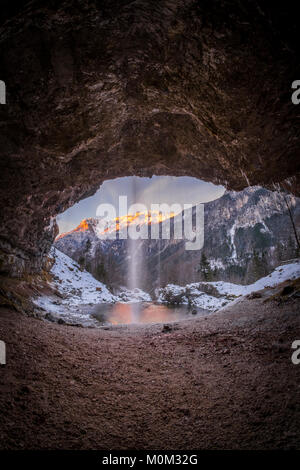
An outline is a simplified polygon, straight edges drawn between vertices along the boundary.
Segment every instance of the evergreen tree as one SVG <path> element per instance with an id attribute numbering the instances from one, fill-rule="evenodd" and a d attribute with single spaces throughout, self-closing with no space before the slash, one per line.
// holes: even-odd
<path id="1" fill-rule="evenodd" d="M 202 252 L 199 268 L 198 268 L 197 272 L 201 274 L 202 281 L 203 280 L 208 281 L 212 281 L 213 278 L 213 274 L 211 269 L 210 264 L 204 252 Z"/>

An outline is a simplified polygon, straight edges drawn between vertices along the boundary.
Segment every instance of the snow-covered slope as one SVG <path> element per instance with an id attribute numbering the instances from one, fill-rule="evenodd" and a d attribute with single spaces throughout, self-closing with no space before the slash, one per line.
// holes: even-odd
<path id="1" fill-rule="evenodd" d="M 68 256 L 58 250 L 53 248 L 50 255 L 55 259 L 51 272 L 53 275 L 56 287 L 66 298 L 67 304 L 83 304 L 109 302 L 114 302 L 118 300 L 108 289 L 105 285 L 94 278 L 91 274 L 84 270 L 81 270 L 78 264 Z"/>
<path id="2" fill-rule="evenodd" d="M 36 306 L 44 310 L 49 319 L 49 313 L 51 318 L 61 319 L 71 323 L 78 323 L 87 326 L 95 326 L 95 321 L 90 317 L 89 306 L 101 303 L 111 303 L 120 300 L 110 292 L 104 284 L 98 281 L 89 273 L 84 270 L 81 270 L 77 263 L 57 249 L 52 248 L 50 255 L 54 261 L 51 271 L 53 279 L 50 284 L 54 291 L 52 295 L 43 295 L 32 300 Z M 58 291 L 59 295 L 54 294 Z"/>
<path id="3" fill-rule="evenodd" d="M 246 286 L 223 282 L 215 282 L 207 283 L 213 285 L 217 289 L 220 294 L 240 296 L 244 296 L 249 294 L 260 290 L 266 287 L 272 287 L 277 285 L 286 280 L 291 279 L 295 279 L 300 276 L 300 262 L 297 262 L 277 267 L 271 274 L 258 280 L 254 283 Z"/>
<path id="4" fill-rule="evenodd" d="M 273 287 L 288 279 L 295 279 L 300 277 L 300 262 L 283 265 L 278 267 L 269 275 L 260 279 L 254 283 L 246 286 L 220 281 L 216 282 L 205 282 L 189 284 L 183 287 L 172 284 L 167 285 L 166 287 L 159 290 L 158 295 L 158 302 L 165 303 L 189 304 L 193 307 L 197 307 L 213 311 L 218 310 L 231 302 L 238 297 L 244 296 L 262 289 L 266 287 Z"/>

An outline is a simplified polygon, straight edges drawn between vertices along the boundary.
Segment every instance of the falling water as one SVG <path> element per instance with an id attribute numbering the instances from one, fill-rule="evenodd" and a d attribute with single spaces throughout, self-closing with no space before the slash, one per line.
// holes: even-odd
<path id="1" fill-rule="evenodd" d="M 138 273 L 139 269 L 138 248 L 138 240 L 135 240 L 129 237 L 128 240 L 129 262 L 128 271 L 129 276 L 128 281 L 128 286 L 131 291 L 138 287 Z M 137 197 L 136 180 L 134 176 L 132 184 L 132 195 L 133 203 L 137 203 Z"/>
<path id="2" fill-rule="evenodd" d="M 135 240 L 128 238 L 128 248 L 129 256 L 128 260 L 129 264 L 128 269 L 128 286 L 131 291 L 137 288 L 142 288 L 141 282 L 142 274 L 142 260 L 143 256 L 142 249 L 142 240 Z"/>
<path id="3" fill-rule="evenodd" d="M 157 291 L 158 293 L 161 286 L 161 235 L 159 230 L 158 248 L 159 247 L 158 253 L 158 257 L 157 274 Z M 159 183 L 158 187 L 159 195 L 159 202 L 161 202 L 160 187 L 160 180 Z"/>
<path id="4" fill-rule="evenodd" d="M 161 286 L 161 277 L 160 279 L 161 273 L 161 239 L 159 236 L 158 244 L 159 248 L 158 252 L 158 256 L 157 273 L 157 292 L 158 292 Z"/>
<path id="5" fill-rule="evenodd" d="M 129 236 L 127 241 L 128 245 L 128 288 L 133 292 L 136 288 L 144 290 L 143 279 L 148 278 L 143 271 L 145 269 L 143 248 L 144 249 L 143 239 L 133 239 Z M 155 290 L 158 291 L 161 286 L 161 249 L 162 245 L 161 234 L 161 226 L 159 232 L 159 236 L 157 241 L 158 245 L 158 253 L 157 260 Z M 137 192 L 136 178 L 134 176 L 132 184 L 132 199 L 134 204 L 139 202 Z M 132 305 L 132 313 L 133 317 L 137 317 L 140 313 L 138 304 Z M 160 186 L 158 187 L 159 195 L 159 203 L 160 201 Z"/>
<path id="6" fill-rule="evenodd" d="M 141 244 L 142 240 L 136 240 L 129 237 L 127 241 L 128 243 L 128 251 L 129 255 L 128 260 L 128 288 L 133 292 L 136 288 L 140 288 L 140 280 L 142 272 L 141 270 L 142 266 L 142 255 L 141 250 L 142 246 Z M 139 313 L 140 307 L 138 303 L 133 303 L 131 306 L 131 310 L 132 322 L 137 322 L 139 317 Z M 136 181 L 134 176 L 132 185 L 133 201 L 135 203 L 137 202 L 137 198 Z"/>

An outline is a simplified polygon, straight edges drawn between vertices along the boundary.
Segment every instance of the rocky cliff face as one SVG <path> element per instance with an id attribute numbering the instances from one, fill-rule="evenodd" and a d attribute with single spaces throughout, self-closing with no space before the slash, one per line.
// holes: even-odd
<path id="1" fill-rule="evenodd" d="M 291 103 L 291 83 L 299 77 L 299 47 L 296 13 L 285 3 L 280 7 L 268 8 L 263 1 L 226 1 L 164 0 L 160 1 L 98 0 L 24 0 L 22 10 L 11 7 L 0 17 L 0 78 L 7 84 L 7 105 L 0 106 L 1 144 L 0 176 L 1 220 L 0 232 L 2 273 L 20 275 L 25 271 L 38 271 L 56 233 L 51 218 L 86 196 L 92 194 L 103 180 L 126 175 L 148 176 L 154 174 L 191 175 L 238 190 L 250 184 L 270 185 L 274 182 L 288 182 L 292 190 L 299 193 L 299 108 Z"/>
<path id="2" fill-rule="evenodd" d="M 219 200 L 209 203 L 205 215 L 206 233 L 205 244 L 198 268 L 202 279 L 221 279 L 248 284 L 267 274 L 277 266 L 279 262 L 295 257 L 299 255 L 290 217 L 282 194 L 255 187 L 247 189 L 239 193 L 233 192 L 228 192 Z M 290 207 L 298 232 L 300 228 L 300 199 L 288 195 L 287 200 Z M 209 267 L 205 261 L 209 261 Z"/>
<path id="3" fill-rule="evenodd" d="M 272 271 L 279 262 L 299 256 L 291 222 L 285 202 L 281 193 L 271 192 L 259 187 L 253 187 L 240 192 L 227 192 L 218 200 L 205 204 L 204 235 L 204 248 L 200 251 L 185 251 L 185 241 L 174 239 L 171 223 L 171 240 L 141 240 L 136 245 L 143 268 L 139 275 L 139 287 L 150 292 L 157 287 L 171 283 L 184 285 L 190 282 L 220 280 L 236 282 L 240 284 L 249 284 Z M 128 240 L 100 240 L 97 236 L 97 219 L 88 219 L 72 232 L 60 237 L 55 243 L 56 247 L 80 263 L 100 280 L 114 286 L 127 285 L 129 264 L 130 246 Z M 292 196 L 288 196 L 287 201 L 290 207 L 297 229 L 300 230 L 300 200 Z"/>

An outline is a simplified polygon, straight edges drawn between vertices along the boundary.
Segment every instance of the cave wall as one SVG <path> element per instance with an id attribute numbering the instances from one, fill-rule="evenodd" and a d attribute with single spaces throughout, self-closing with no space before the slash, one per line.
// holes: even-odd
<path id="1" fill-rule="evenodd" d="M 16 276 L 38 271 L 57 231 L 54 216 L 84 197 L 92 194 L 105 179 L 129 175 L 150 176 L 154 174 L 195 176 L 236 190 L 255 184 L 271 187 L 273 183 L 282 182 L 296 194 L 300 194 L 299 161 L 299 108 L 291 103 L 291 82 L 300 77 L 296 14 L 286 1 L 283 7 L 267 7 L 263 1 L 185 0 L 138 1 L 122 0 L 34 0 L 23 3 L 23 9 L 12 8 L 0 21 L 0 78 L 7 83 L 7 105 L 0 105 L 0 123 L 1 173 L 0 271 Z"/>

